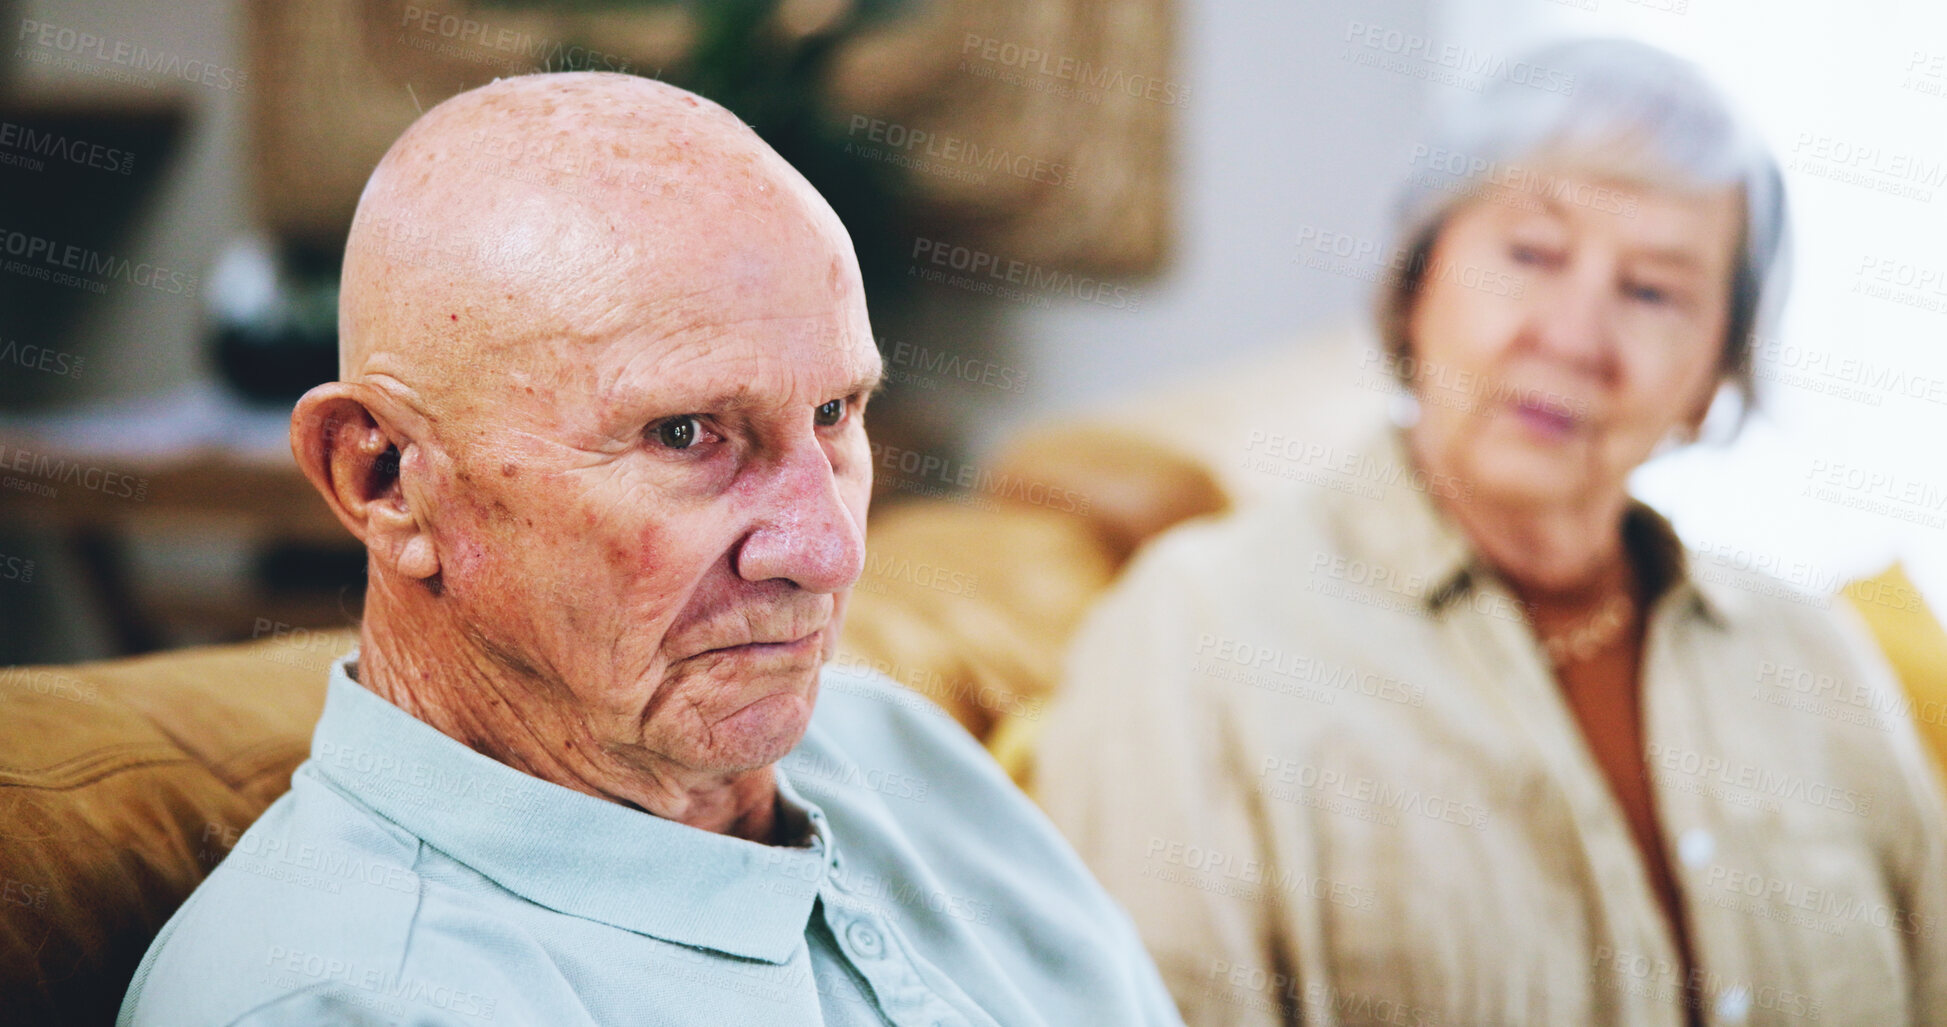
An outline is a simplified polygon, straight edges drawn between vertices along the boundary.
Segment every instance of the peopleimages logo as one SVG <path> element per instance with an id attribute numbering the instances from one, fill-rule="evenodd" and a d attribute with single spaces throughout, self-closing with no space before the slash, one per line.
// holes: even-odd
<path id="1" fill-rule="evenodd" d="M 1086 60 L 975 33 L 966 33 L 962 46 L 963 67 L 968 58 L 1077 85 L 1103 94 L 1114 93 L 1171 106 L 1180 106 L 1188 100 L 1189 86 L 1159 76 L 1128 73 L 1116 68 L 1094 64 Z"/>
<path id="2" fill-rule="evenodd" d="M 1089 496 L 1064 487 L 1025 478 L 1017 474 L 993 470 L 950 458 L 873 441 L 870 445 L 875 472 L 894 472 L 911 484 L 948 488 L 1049 509 L 1059 512 L 1086 516 L 1092 506 Z"/>
<path id="3" fill-rule="evenodd" d="M 135 157 L 127 151 L 56 132 L 40 130 L 8 120 L 0 120 L 0 150 L 14 150 L 16 154 L 0 154 L 0 162 L 26 167 L 34 171 L 45 170 L 43 161 L 31 158 L 44 158 L 126 175 L 132 172 Z"/>
<path id="4" fill-rule="evenodd" d="M 74 57 L 231 91 L 249 82 L 247 72 L 198 58 L 186 58 L 182 55 L 116 40 L 84 31 L 30 19 L 23 19 L 16 40 L 22 44 L 15 56 L 41 63 L 71 63 Z M 68 56 L 50 62 L 48 50 Z M 40 47 L 40 53 L 28 49 L 30 45 Z"/>
<path id="5" fill-rule="evenodd" d="M 935 349 L 905 341 L 882 339 L 880 345 L 888 381 L 909 383 L 924 389 L 936 388 L 939 379 L 950 379 L 1016 393 L 1026 391 L 1029 373 L 994 361 L 971 357 L 947 350 Z"/>
<path id="6" fill-rule="evenodd" d="M 1910 152 L 1893 151 L 1845 137 L 1807 131 L 1798 133 L 1784 161 L 1784 170 L 1923 202 L 1932 202 L 1935 190 L 1947 185 L 1947 160 Z"/>
<path id="7" fill-rule="evenodd" d="M 36 452 L 0 443 L 0 472 L 11 471 L 41 480 L 37 482 L 9 476 L 0 480 L 4 487 L 33 492 L 53 498 L 53 489 L 44 483 L 51 482 L 77 486 L 109 496 L 140 501 L 146 498 L 148 483 L 146 479 L 96 466 L 86 465 L 44 452 Z"/>
<path id="8" fill-rule="evenodd" d="M 9 339 L 0 342 L 0 364 L 11 364 L 19 367 L 71 378 L 80 378 L 85 361 L 85 357 L 30 344 L 22 344 L 17 340 Z"/>
<path id="9" fill-rule="evenodd" d="M 1030 181 L 1065 188 L 1073 188 L 1076 182 L 1072 168 L 1063 163 L 1045 160 L 997 146 L 986 146 L 978 142 L 949 134 L 919 129 L 862 115 L 852 115 L 846 135 L 855 140 L 862 136 L 864 140 L 900 153 L 915 154 L 940 162 L 949 167 L 961 167 L 1004 174 Z M 867 151 L 864 156 L 877 156 Z"/>
<path id="10" fill-rule="evenodd" d="M 1681 789 L 1741 805 L 1777 811 L 1776 799 L 1792 800 L 1861 817 L 1870 815 L 1876 796 L 1768 766 L 1735 761 L 1723 756 L 1651 742 L 1646 745 L 1646 763 L 1652 776 L 1677 773 L 1691 780 L 1692 786 Z"/>
<path id="11" fill-rule="evenodd" d="M 34 576 L 35 560 L 0 554 L 0 581 L 14 581 L 22 583 L 31 583 Z"/>
<path id="12" fill-rule="evenodd" d="M 35 277 L 47 277 L 51 270 L 66 271 L 97 280 L 107 279 L 149 288 L 172 295 L 182 295 L 194 290 L 198 282 L 197 275 L 144 261 L 138 262 L 114 255 L 24 232 L 0 228 L 0 253 L 10 258 L 7 270 Z"/>
<path id="13" fill-rule="evenodd" d="M 635 70 L 627 58 L 505 27 L 408 3 L 401 13 L 401 29 L 417 33 L 401 39 L 408 46 L 464 59 L 470 56 L 463 48 L 469 46 L 492 52 L 489 56 L 497 63 L 517 65 L 530 61 L 535 69 L 554 71 L 604 71 L 630 73 Z"/>
<path id="14" fill-rule="evenodd" d="M 1577 81 L 1570 73 L 1452 43 L 1401 30 L 1354 20 L 1348 22 L 1342 41 L 1364 49 L 1347 51 L 1342 59 L 1477 92 L 1482 90 L 1487 80 L 1496 79 L 1550 93 L 1572 95 Z"/>
<path id="15" fill-rule="evenodd" d="M 1137 308 L 1141 302 L 1141 289 L 1105 282 L 1088 276 L 1042 266 L 939 240 L 916 236 L 911 254 L 914 265 L 908 276 L 931 271 L 922 264 L 929 264 L 964 273 L 966 284 L 958 287 L 1008 285 L 1040 295 L 1059 295 L 1120 310 Z M 942 279 L 954 284 L 950 276 L 938 273 Z"/>
<path id="16" fill-rule="evenodd" d="M 1497 185 L 1515 193 L 1583 207 L 1600 212 L 1635 218 L 1639 206 L 1636 194 L 1583 179 L 1509 162 L 1495 161 L 1476 155 L 1421 144 L 1413 147 L 1409 161 L 1411 166 L 1447 176 L 1454 181 L 1443 184 L 1437 180 L 1421 179 L 1424 184 L 1465 195 Z"/>

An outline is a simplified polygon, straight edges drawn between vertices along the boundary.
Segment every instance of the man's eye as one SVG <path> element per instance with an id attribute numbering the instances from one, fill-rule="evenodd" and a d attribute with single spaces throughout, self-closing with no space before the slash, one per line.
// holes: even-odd
<path id="1" fill-rule="evenodd" d="M 688 449 L 698 440 L 702 432 L 700 421 L 695 415 L 684 415 L 659 421 L 651 427 L 651 435 L 658 442 L 667 448 L 679 450 Z"/>
<path id="2" fill-rule="evenodd" d="M 846 401 L 842 399 L 835 399 L 826 402 L 815 409 L 814 420 L 818 426 L 831 426 L 840 422 L 843 418 L 846 411 Z"/>

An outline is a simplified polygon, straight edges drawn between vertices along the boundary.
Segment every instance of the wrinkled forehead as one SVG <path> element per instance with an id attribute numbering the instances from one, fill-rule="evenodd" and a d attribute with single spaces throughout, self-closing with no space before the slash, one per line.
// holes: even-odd
<path id="1" fill-rule="evenodd" d="M 1631 169 L 1620 171 L 1611 165 L 1568 157 L 1541 160 L 1503 174 L 1474 198 L 1475 209 L 1500 212 L 1507 223 L 1540 222 L 1599 229 L 1630 248 L 1674 258 L 1681 257 L 1712 269 L 1733 262 L 1744 228 L 1744 193 L 1737 183 L 1710 183 Z"/>
<path id="2" fill-rule="evenodd" d="M 866 325 L 842 316 L 784 316 L 759 320 L 701 325 L 679 333 L 665 334 L 652 330 L 605 345 L 592 365 L 598 369 L 593 380 L 596 416 L 628 416 L 639 412 L 768 415 L 811 406 L 877 386 L 881 360 Z"/>
<path id="3" fill-rule="evenodd" d="M 485 321 L 476 328 L 486 365 L 452 367 L 450 387 L 470 394 L 472 415 L 528 422 L 535 430 L 570 437 L 613 430 L 632 418 L 708 412 L 766 412 L 845 396 L 877 379 L 879 366 L 855 261 L 843 239 L 792 213 L 787 205 L 766 210 L 766 220 L 748 230 L 694 234 L 685 241 L 650 238 L 614 244 L 600 238 L 607 223 L 596 221 L 599 259 L 556 262 L 557 274 L 544 282 L 512 282 L 469 315 Z M 732 224 L 752 213 L 745 205 L 718 212 Z"/>
<path id="4" fill-rule="evenodd" d="M 779 161 L 738 147 L 703 163 L 693 155 L 672 163 L 635 151 L 568 169 L 536 167 L 514 174 L 514 168 L 471 158 L 463 148 L 377 183 L 354 229 L 355 245 L 347 267 L 348 286 L 370 287 L 409 317 L 431 304 L 495 311 L 515 328 L 570 307 L 578 320 L 600 305 L 679 305 L 735 304 L 740 294 L 765 287 L 807 259 L 822 262 L 822 275 L 835 280 L 855 273 L 842 227 L 814 194 Z"/>
<path id="5" fill-rule="evenodd" d="M 816 192 L 754 137 L 701 139 L 683 133 L 653 132 L 625 147 L 588 134 L 504 138 L 496 124 L 443 137 L 392 169 L 362 206 L 346 277 L 358 334 L 377 339 L 371 367 L 446 396 L 528 394 L 577 404 L 652 367 L 667 381 L 733 373 L 773 391 L 858 373 L 875 359 L 855 257 L 843 228 Z M 568 158 L 554 146 L 573 137 L 588 151 Z"/>
<path id="6" fill-rule="evenodd" d="M 752 392 L 791 392 L 791 382 L 814 383 L 861 373 L 861 365 L 875 359 L 859 273 L 846 236 L 798 195 L 771 186 L 751 196 L 726 193 L 701 187 L 681 215 L 688 224 L 630 225 L 610 214 L 598 221 L 611 241 L 581 279 L 559 293 L 552 332 L 542 325 L 541 336 L 569 343 L 549 348 L 602 379 L 628 384 L 645 375 L 671 388 L 697 377 L 735 376 Z"/>

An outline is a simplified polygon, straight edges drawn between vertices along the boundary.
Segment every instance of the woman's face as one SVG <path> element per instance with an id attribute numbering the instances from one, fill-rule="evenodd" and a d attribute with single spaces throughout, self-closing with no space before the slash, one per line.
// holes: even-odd
<path id="1" fill-rule="evenodd" d="M 1715 392 L 1729 314 L 1729 294 L 1743 211 L 1736 187 L 1700 193 L 1661 190 L 1565 173 L 1538 176 L 1549 196 L 1506 189 L 1470 200 L 1453 211 L 1434 244 L 1407 327 L 1421 417 L 1414 431 L 1415 449 L 1430 469 L 1472 482 L 1477 497 L 1540 503 L 1620 501 L 1628 476 L 1676 426 L 1696 427 Z"/>

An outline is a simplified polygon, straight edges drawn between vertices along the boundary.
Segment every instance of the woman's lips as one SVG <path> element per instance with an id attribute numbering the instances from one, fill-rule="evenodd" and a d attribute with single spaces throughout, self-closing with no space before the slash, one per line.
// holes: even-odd
<path id="1" fill-rule="evenodd" d="M 1579 421 L 1567 408 L 1544 404 L 1527 402 L 1516 402 L 1511 408 L 1516 417 L 1533 433 L 1551 441 L 1559 441 L 1572 435 L 1578 429 Z"/>

